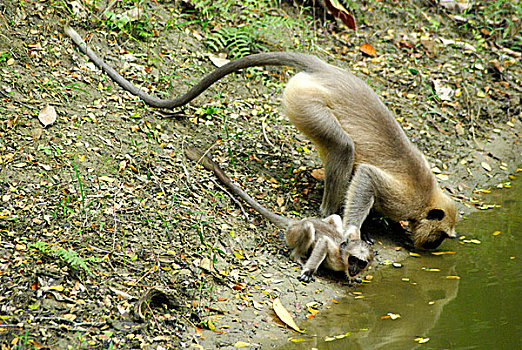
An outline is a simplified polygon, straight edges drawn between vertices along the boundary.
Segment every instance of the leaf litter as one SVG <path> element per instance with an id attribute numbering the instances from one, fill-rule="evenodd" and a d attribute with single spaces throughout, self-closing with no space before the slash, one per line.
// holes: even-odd
<path id="1" fill-rule="evenodd" d="M 295 305 L 297 321 L 318 310 L 307 305 L 311 298 L 323 303 L 342 297 L 348 287 L 321 277 L 312 285 L 292 284 L 299 267 L 291 262 L 275 229 L 260 220 L 247 221 L 240 209 L 212 185 L 208 175 L 194 169 L 179 156 L 185 143 L 205 144 L 223 162 L 233 163 L 237 176 L 246 187 L 253 175 L 262 200 L 288 212 L 317 215 L 323 176 L 314 147 L 272 113 L 264 135 L 254 117 L 271 111 L 260 106 L 277 104 L 275 91 L 238 74 L 238 88 L 219 97 L 225 83 L 184 110 L 198 124 L 163 120 L 105 78 L 63 39 L 59 22 L 67 16 L 61 7 L 29 2 L 22 8 L 9 1 L 4 9 L 13 21 L 5 28 L 0 57 L 11 54 L 3 68 L 0 63 L 3 116 L 0 125 L 0 269 L 2 316 L 2 342 L 40 347 L 53 341 L 56 348 L 85 339 L 84 345 L 134 347 L 156 344 L 169 348 L 188 338 L 213 346 L 256 344 L 254 330 L 271 331 L 277 339 L 284 339 L 285 330 L 263 316 L 277 295 L 285 305 Z M 495 54 L 467 39 L 452 36 L 444 22 L 438 37 L 421 35 L 413 28 L 403 28 L 386 16 L 390 5 L 380 4 L 379 10 L 353 12 L 372 25 L 358 28 L 363 37 L 335 29 L 321 38 L 337 65 L 348 59 L 352 70 L 368 79 L 392 108 L 402 110 L 399 122 L 439 171 L 438 178 L 462 204 L 486 209 L 493 207 L 470 195 L 474 184 L 494 186 L 513 170 L 507 157 L 500 162 L 490 156 L 490 136 L 517 140 L 519 106 L 514 89 L 503 84 L 521 72 L 519 64 L 502 55 L 517 57 L 517 53 L 501 47 Z M 160 53 L 150 75 L 144 76 L 150 66 L 142 56 L 128 52 L 145 52 L 141 43 L 99 40 L 106 27 L 100 26 L 94 32 L 87 28 L 82 32 L 108 57 L 121 57 L 124 72 L 148 89 L 166 92 L 170 82 L 157 80 L 161 73 L 171 74 L 174 67 L 181 80 L 197 78 L 214 64 L 192 30 L 181 47 L 171 47 L 154 36 L 149 44 Z M 433 67 L 425 58 L 466 60 L 457 50 L 472 51 L 482 62 L 469 80 L 454 73 L 459 66 L 448 64 Z M 384 24 L 384 38 L 372 41 L 369 57 L 361 56 L 364 39 Z M 271 70 L 257 72 L 262 79 L 277 82 L 280 91 L 285 74 Z M 420 82 L 440 81 L 444 88 L 440 101 L 431 101 L 431 88 Z M 77 16 L 86 16 L 92 10 L 74 1 Z M 28 330 L 30 339 L 11 327 L 20 323 Z M 339 8 L 350 22 L 356 23 L 351 10 Z M 157 4 L 157 16 L 170 16 L 162 4 Z M 219 340 L 225 330 L 231 334 L 232 342 Z M 42 249 L 31 248 L 30 243 L 45 241 Z M 218 316 L 237 314 L 235 323 Z M 181 34 L 165 34 L 172 44 Z M 94 276 L 73 262 L 84 262 Z M 282 169 L 296 166 L 290 178 Z M 60 248 L 61 257 L 45 249 Z M 227 134 L 221 132 L 222 120 L 226 120 Z M 212 107 L 226 112 L 222 115 L 213 114 Z M 251 155 L 252 161 L 242 161 L 245 154 Z M 405 98 L 412 103 L 411 109 L 404 105 Z M 461 242 L 480 244 L 472 238 Z M 295 298 L 286 290 L 297 289 Z M 260 95 L 253 99 L 250 88 Z M 120 12 L 137 18 L 131 11 Z M 422 11 L 434 16 L 429 8 Z M 174 62 L 167 67 L 164 59 Z"/>

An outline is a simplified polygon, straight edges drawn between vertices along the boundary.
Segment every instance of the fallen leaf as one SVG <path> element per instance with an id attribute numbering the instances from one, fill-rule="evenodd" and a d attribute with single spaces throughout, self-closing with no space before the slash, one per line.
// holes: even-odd
<path id="1" fill-rule="evenodd" d="M 53 106 L 47 105 L 46 107 L 41 110 L 38 116 L 39 121 L 46 127 L 53 124 L 56 120 L 57 115 L 56 112 L 55 108 Z"/>
<path id="2" fill-rule="evenodd" d="M 243 341 L 239 341 L 235 343 L 234 347 L 237 348 L 241 348 L 248 347 L 252 344 L 244 342 Z"/>
<path id="3" fill-rule="evenodd" d="M 123 172 L 125 169 L 127 165 L 127 161 L 123 160 L 119 163 L 119 172 Z"/>
<path id="4" fill-rule="evenodd" d="M 367 55 L 371 57 L 375 57 L 377 56 L 375 48 L 371 45 L 367 43 L 365 43 L 360 46 L 360 51 Z"/>
<path id="5" fill-rule="evenodd" d="M 439 39 L 443 45 L 453 45 L 457 47 L 461 48 L 467 51 L 469 51 L 476 52 L 477 50 L 475 47 L 470 44 L 466 42 L 461 41 L 457 41 L 450 39 L 439 38 Z"/>
<path id="6" fill-rule="evenodd" d="M 246 288 L 246 284 L 242 283 L 239 283 L 235 284 L 232 288 L 232 289 L 237 290 L 244 290 Z"/>
<path id="7" fill-rule="evenodd" d="M 442 180 L 440 181 L 445 181 L 449 180 L 449 176 L 445 174 L 438 174 L 436 175 L 435 175 L 437 179 Z"/>
<path id="8" fill-rule="evenodd" d="M 355 29 L 356 27 L 355 20 L 354 18 L 347 10 L 342 4 L 340 4 L 338 0 L 325 0 L 325 3 L 328 9 L 332 15 L 340 19 L 347 27 L 351 29 Z"/>
<path id="9" fill-rule="evenodd" d="M 304 341 L 304 339 L 302 338 L 289 338 L 289 341 L 295 343 L 299 343 Z"/>
<path id="10" fill-rule="evenodd" d="M 230 62 L 230 60 L 226 59 L 226 54 L 223 58 L 222 55 L 218 55 L 218 56 L 210 54 L 209 57 L 210 61 L 217 67 L 221 67 Z"/>
<path id="11" fill-rule="evenodd" d="M 494 236 L 496 236 L 500 234 L 502 232 L 500 231 L 496 231 L 491 234 Z"/>
<path id="12" fill-rule="evenodd" d="M 471 1 L 469 0 L 439 0 L 439 5 L 443 7 L 449 11 L 456 13 L 460 13 L 472 7 L 473 5 Z"/>
<path id="13" fill-rule="evenodd" d="M 61 285 L 54 285 L 56 286 L 52 286 L 48 287 L 48 290 L 52 290 L 60 292 L 64 291 L 64 287 Z"/>
<path id="14" fill-rule="evenodd" d="M 108 176 L 101 176 L 100 178 L 99 176 L 99 181 L 102 181 L 111 183 L 115 181 L 115 179 Z"/>
<path id="15" fill-rule="evenodd" d="M 303 332 L 297 325 L 294 320 L 292 316 L 286 309 L 282 304 L 279 298 L 275 298 L 273 302 L 273 309 L 276 314 L 282 322 L 283 322 L 291 328 L 297 331 L 302 333 Z"/>
<path id="16" fill-rule="evenodd" d="M 492 169 L 490 165 L 486 162 L 481 162 L 481 166 L 486 170 L 489 172 L 493 170 Z"/>
<path id="17" fill-rule="evenodd" d="M 325 172 L 324 168 L 319 168 L 321 169 L 315 169 L 311 171 L 310 175 L 317 180 L 324 180 L 325 178 Z"/>
<path id="18" fill-rule="evenodd" d="M 401 315 L 399 314 L 397 314 L 389 312 L 389 313 L 386 314 L 390 317 L 391 320 L 395 320 L 401 317 Z"/>
<path id="19" fill-rule="evenodd" d="M 454 275 L 450 275 L 446 276 L 446 279 L 450 279 L 459 280 L 460 278 L 460 276 Z"/>
<path id="20" fill-rule="evenodd" d="M 422 344 L 427 342 L 431 339 L 430 338 L 416 337 L 414 340 L 414 341 L 420 343 L 418 344 Z"/>
<path id="21" fill-rule="evenodd" d="M 210 331 L 211 330 L 215 330 L 216 327 L 215 326 L 213 322 L 212 323 L 212 319 L 208 319 L 207 321 L 207 325 Z"/>
<path id="22" fill-rule="evenodd" d="M 434 81 L 433 82 L 435 91 L 438 97 L 443 101 L 451 101 L 451 97 L 454 95 L 454 91 L 450 87 L 443 85 L 440 81 L 436 80 Z"/>
<path id="23" fill-rule="evenodd" d="M 76 315 L 72 314 L 65 314 L 62 316 L 65 320 L 66 319 L 70 321 L 74 321 L 77 317 Z"/>
<path id="24" fill-rule="evenodd" d="M 254 300 L 252 300 L 253 304 L 253 307 L 257 310 L 262 311 L 263 309 L 263 304 Z"/>
<path id="25" fill-rule="evenodd" d="M 438 256 L 441 255 L 452 254 L 456 254 L 456 252 L 452 251 L 444 251 L 440 252 L 433 252 L 430 254 Z"/>

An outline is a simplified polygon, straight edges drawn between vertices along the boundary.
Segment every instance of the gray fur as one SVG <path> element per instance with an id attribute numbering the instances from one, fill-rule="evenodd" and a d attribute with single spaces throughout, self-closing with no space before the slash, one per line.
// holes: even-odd
<path id="1" fill-rule="evenodd" d="M 189 159 L 200 162 L 206 169 L 212 171 L 221 182 L 237 196 L 242 199 L 262 215 L 280 228 L 286 229 L 285 238 L 288 245 L 292 250 L 291 257 L 304 266 L 298 280 L 310 283 L 313 279 L 313 275 L 322 263 L 326 268 L 336 271 L 345 271 L 348 276 L 353 278 L 365 270 L 349 264 L 349 258 L 352 254 L 360 260 L 364 260 L 369 265 L 373 259 L 373 253 L 370 247 L 366 242 L 359 240 L 344 244 L 345 240 L 343 233 L 342 220 L 336 213 L 324 219 L 308 218 L 301 220 L 296 220 L 278 215 L 265 208 L 235 184 L 214 161 L 195 149 L 188 149 L 184 152 Z"/>
<path id="2" fill-rule="evenodd" d="M 206 76 L 185 94 L 170 100 L 163 100 L 149 95 L 131 84 L 98 57 L 72 28 L 66 26 L 65 31 L 79 48 L 99 67 L 124 89 L 140 97 L 150 106 L 169 109 L 181 106 L 191 101 L 216 81 L 229 74 L 248 67 L 261 66 L 290 66 L 304 71 L 290 79 L 284 94 L 283 103 L 285 111 L 291 122 L 318 146 L 320 155 L 325 165 L 325 187 L 321 209 L 323 216 L 341 212 L 344 207 L 344 220 L 347 230 L 354 228 L 358 231 L 372 206 L 378 211 L 396 221 L 407 220 L 411 222 L 413 239 L 417 247 L 435 247 L 446 237 L 456 237 L 454 229 L 456 218 L 455 203 L 441 191 L 423 155 L 409 140 L 393 116 L 372 90 L 361 80 L 350 73 L 330 65 L 311 55 L 285 52 L 272 52 L 246 56 L 218 68 Z M 440 220 L 427 219 L 431 209 L 439 209 L 445 213 Z"/>

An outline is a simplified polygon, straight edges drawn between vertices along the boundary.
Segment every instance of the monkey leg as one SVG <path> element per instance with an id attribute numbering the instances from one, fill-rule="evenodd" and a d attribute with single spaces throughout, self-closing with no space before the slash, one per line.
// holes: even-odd
<path id="1" fill-rule="evenodd" d="M 293 249 L 291 254 L 291 258 L 295 261 L 304 266 L 304 259 L 306 258 L 307 254 L 315 239 L 315 228 L 312 222 L 308 220 L 301 220 L 296 223 L 289 226 L 286 232 L 286 240 L 289 247 Z"/>
<path id="2" fill-rule="evenodd" d="M 354 147 L 353 141 L 343 129 L 331 109 L 332 101 L 331 91 L 327 88 L 315 77 L 311 74 L 305 73 L 299 73 L 288 82 L 283 98 L 285 112 L 291 122 L 318 146 L 321 158 L 325 165 L 325 186 L 321 208 L 321 215 L 326 216 L 333 214 L 339 214 L 344 201 L 344 196 L 348 187 L 353 167 Z"/>
<path id="3" fill-rule="evenodd" d="M 322 235 L 317 241 L 307 261 L 302 270 L 298 280 L 307 283 L 311 282 L 315 279 L 313 275 L 324 260 L 328 252 L 328 246 L 333 242 L 327 237 Z"/>
<path id="4" fill-rule="evenodd" d="M 340 234 L 344 233 L 343 232 L 343 226 L 342 219 L 339 215 L 335 214 L 333 214 L 321 220 L 333 226 L 336 232 Z"/>
<path id="5" fill-rule="evenodd" d="M 328 149 L 324 160 L 325 166 L 325 184 L 322 202 L 320 209 L 323 216 L 326 216 L 340 213 L 350 181 L 353 167 L 354 147 L 352 139 L 341 129 L 339 125 L 335 126 L 340 129 L 335 134 L 336 138 L 332 140 L 333 144 Z"/>
<path id="6" fill-rule="evenodd" d="M 364 221 L 368 215 L 375 201 L 378 197 L 392 190 L 392 180 L 385 172 L 374 166 L 367 164 L 360 164 L 357 168 L 350 184 L 346 200 L 344 217 L 345 239 L 361 239 L 370 244 L 374 243 L 366 233 L 362 238 L 360 229 Z"/>

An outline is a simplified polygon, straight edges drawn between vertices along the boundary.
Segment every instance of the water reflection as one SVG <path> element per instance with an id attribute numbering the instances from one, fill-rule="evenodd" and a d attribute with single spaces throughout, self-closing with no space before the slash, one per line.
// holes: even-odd
<path id="1" fill-rule="evenodd" d="M 503 208 L 470 214 L 469 219 L 460 222 L 457 228 L 458 232 L 466 236 L 465 241 L 446 241 L 438 251 L 456 251 L 454 255 L 440 255 L 424 254 L 418 258 L 410 258 L 405 261 L 402 268 L 382 267 L 377 270 L 373 282 L 355 289 L 363 294 L 348 295 L 329 310 L 322 311 L 313 319 L 300 325 L 308 330 L 303 342 L 285 344 L 284 349 L 394 349 L 430 348 L 435 349 L 522 349 L 522 312 L 521 308 L 522 286 L 522 270 L 518 261 L 521 253 L 520 232 L 522 228 L 521 209 L 522 182 L 518 179 L 511 190 L 502 190 L 486 196 L 486 200 L 501 204 Z M 387 318 L 388 313 L 401 315 L 396 319 Z M 420 344 L 414 340 L 417 336 L 427 343 Z M 340 339 L 333 339 L 337 335 Z"/>

